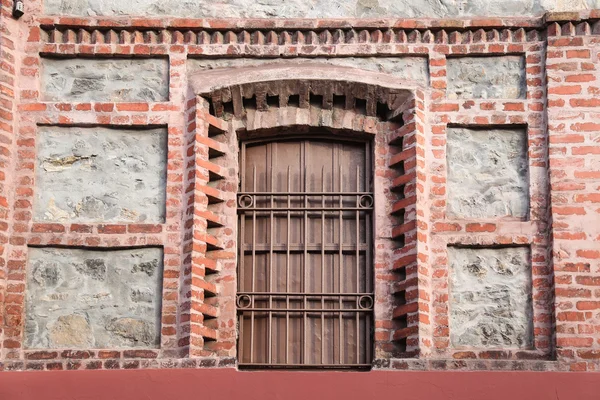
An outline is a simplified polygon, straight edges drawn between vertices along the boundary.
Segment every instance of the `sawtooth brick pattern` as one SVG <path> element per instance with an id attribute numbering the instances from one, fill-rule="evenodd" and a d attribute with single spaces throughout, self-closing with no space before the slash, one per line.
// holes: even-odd
<path id="1" fill-rule="evenodd" d="M 597 370 L 600 366 L 596 293 L 598 269 L 598 208 L 596 204 L 598 147 L 593 126 L 595 115 L 596 50 L 600 29 L 597 9 L 577 14 L 548 15 L 543 19 L 397 20 L 393 21 L 209 20 L 166 18 L 43 16 L 41 0 L 28 0 L 26 14 L 19 22 L 9 18 L 12 1 L 2 1 L 2 77 L 0 97 L 4 181 L 11 185 L 2 215 L 7 223 L 8 242 L 2 249 L 6 262 L 0 273 L 0 290 L 4 284 L 1 368 L 7 370 L 230 367 L 235 365 L 235 308 L 224 283 L 234 278 L 234 260 L 224 261 L 235 244 L 224 243 L 225 253 L 214 246 L 209 254 L 206 237 L 193 238 L 202 232 L 201 218 L 219 220 L 225 229 L 236 230 L 232 221 L 208 214 L 196 216 L 193 204 L 204 201 L 206 193 L 196 193 L 196 186 L 207 179 L 203 174 L 196 181 L 194 164 L 204 159 L 193 156 L 197 143 L 197 125 L 206 113 L 199 114 L 198 99 L 187 89 L 187 57 L 300 57 L 421 56 L 429 59 L 430 86 L 417 83 L 407 89 L 415 91 L 415 162 L 416 222 L 412 252 L 416 256 L 407 277 L 418 305 L 395 309 L 403 304 L 389 304 L 387 314 L 407 315 L 412 324 L 412 343 L 413 354 L 377 359 L 375 368 L 453 370 L 509 369 L 520 370 Z M 161 246 L 165 248 L 160 349 L 102 350 L 25 350 L 23 339 L 27 249 L 33 245 L 117 248 L 143 246 Z M 37 125 L 106 125 L 114 127 L 168 126 L 168 161 L 165 222 L 158 224 L 37 223 L 32 220 Z M 453 349 L 449 342 L 448 245 L 487 247 L 524 246 L 531 247 L 533 344 L 530 350 Z M 447 125 L 486 126 L 527 125 L 530 209 L 526 220 L 494 219 L 453 220 L 447 217 Z M 41 57 L 169 57 L 169 99 L 164 101 L 44 101 L 41 92 Z M 524 99 L 452 99 L 447 94 L 447 56 L 501 56 L 523 54 L 527 87 Z M 382 294 L 403 292 L 403 275 L 381 274 Z M 205 283 L 211 283 L 217 295 L 209 298 L 218 311 L 216 318 L 205 320 Z M 398 320 L 381 318 L 379 326 L 385 336 L 396 331 Z M 222 270 L 207 276 L 201 267 L 210 254 Z M 226 176 L 235 180 L 235 167 L 225 155 Z M 223 215 L 233 215 L 226 200 L 215 208 Z M 395 256 L 382 254 L 381 266 L 389 268 Z M 231 127 L 212 121 L 226 131 Z M 221 184 L 232 185 L 226 178 Z"/>

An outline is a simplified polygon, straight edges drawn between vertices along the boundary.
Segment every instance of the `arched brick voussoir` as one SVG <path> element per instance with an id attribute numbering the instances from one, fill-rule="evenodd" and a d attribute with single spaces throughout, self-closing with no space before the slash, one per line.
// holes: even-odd
<path id="1" fill-rule="evenodd" d="M 307 108 L 316 101 L 322 103 L 322 109 L 331 109 L 336 105 L 341 105 L 346 109 L 352 109 L 360 105 L 364 109 L 361 113 L 367 116 L 379 116 L 385 119 L 395 117 L 419 87 L 417 83 L 400 80 L 390 75 L 353 68 L 309 62 L 266 65 L 256 67 L 224 68 L 194 73 L 189 78 L 190 85 L 195 94 L 209 99 L 212 103 L 215 115 L 219 117 L 223 115 L 226 104 L 232 103 L 232 110 L 237 118 L 245 114 L 245 109 L 248 99 L 255 100 L 254 105 L 258 111 L 265 111 L 272 105 L 283 107 L 294 104 L 300 108 Z"/>

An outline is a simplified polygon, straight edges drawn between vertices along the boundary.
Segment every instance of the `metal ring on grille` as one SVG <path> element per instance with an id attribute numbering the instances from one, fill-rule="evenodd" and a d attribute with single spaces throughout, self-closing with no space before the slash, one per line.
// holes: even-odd
<path id="1" fill-rule="evenodd" d="M 244 209 L 252 207 L 254 204 L 254 197 L 250 195 L 246 194 L 242 195 L 240 195 L 238 199 L 238 203 L 239 207 Z"/>
<path id="2" fill-rule="evenodd" d="M 373 307 L 374 303 L 373 298 L 370 296 L 364 295 L 359 297 L 358 302 L 358 307 L 361 309 L 370 309 Z"/>
<path id="3" fill-rule="evenodd" d="M 371 195 L 361 195 L 359 198 L 359 207 L 364 208 L 370 208 L 372 207 L 374 203 L 373 196 Z"/>
<path id="4" fill-rule="evenodd" d="M 249 308 L 251 306 L 252 302 L 250 295 L 244 294 L 237 296 L 236 303 L 237 307 L 241 309 Z M 247 305 L 242 305 L 246 303 L 247 300 Z"/>

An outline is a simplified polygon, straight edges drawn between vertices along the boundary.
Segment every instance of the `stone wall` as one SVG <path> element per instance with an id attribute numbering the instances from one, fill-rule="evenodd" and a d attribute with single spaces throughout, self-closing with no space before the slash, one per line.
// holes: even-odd
<path id="1" fill-rule="evenodd" d="M 529 249 L 520 247 L 497 249 L 469 248 L 456 248 L 449 248 L 450 278 L 450 292 L 449 307 L 451 311 L 450 324 L 452 346 L 459 348 L 472 348 L 513 349 L 530 348 L 533 344 L 531 270 Z"/>
<path id="2" fill-rule="evenodd" d="M 34 203 L 34 220 L 39 221 L 64 222 L 116 222 L 159 223 L 165 220 L 165 192 L 167 149 L 167 130 L 161 128 L 155 129 L 133 130 L 98 127 L 42 127 L 38 133 L 38 147 L 36 169 L 36 197 Z"/>
<path id="3" fill-rule="evenodd" d="M 77 59 L 52 59 L 44 58 L 42 62 L 42 89 L 45 101 L 116 101 L 126 102 L 145 101 L 150 102 L 168 100 L 168 62 L 164 59 L 127 60 Z"/>
<path id="4" fill-rule="evenodd" d="M 448 198 L 447 215 L 456 218 L 479 218 L 486 219 L 504 217 L 526 218 L 529 214 L 529 182 L 527 152 L 527 137 L 525 129 L 472 129 L 455 127 L 448 130 L 447 158 L 448 172 Z"/>
<path id="5" fill-rule="evenodd" d="M 515 99 L 524 98 L 526 93 L 525 70 L 525 61 L 523 56 L 508 56 L 498 57 L 454 57 L 448 59 L 448 97 L 456 99 L 489 99 L 494 98 Z"/>
<path id="6" fill-rule="evenodd" d="M 158 347 L 160 340 L 161 293 L 162 283 L 162 250 L 156 248 L 104 251 L 55 248 L 46 247 L 29 249 L 26 308 L 27 318 L 25 332 L 25 347 L 33 349 L 92 349 L 149 348 Z"/>
<path id="7" fill-rule="evenodd" d="M 546 11 L 567 11 L 600 7 L 598 0 L 501 0 L 497 1 L 477 0 L 427 0 L 419 1 L 403 0 L 399 1 L 389 0 L 354 0 L 350 1 L 338 0 L 289 0 L 284 2 L 269 0 L 256 1 L 244 0 L 231 0 L 220 2 L 189 0 L 135 0 L 127 2 L 116 0 L 45 0 L 45 14 L 55 14 L 90 16 L 118 16 L 122 15 L 169 16 L 200 18 L 204 17 L 217 18 L 341 18 L 396 17 L 406 18 L 423 17 L 438 18 L 464 16 L 508 16 L 539 15 Z"/>

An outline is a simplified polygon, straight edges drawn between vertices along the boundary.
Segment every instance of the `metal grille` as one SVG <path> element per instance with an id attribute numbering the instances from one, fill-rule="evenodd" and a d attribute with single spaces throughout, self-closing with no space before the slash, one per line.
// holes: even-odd
<path id="1" fill-rule="evenodd" d="M 239 337 L 238 346 L 238 359 L 240 367 L 302 368 L 369 368 L 372 357 L 373 284 L 372 251 L 372 213 L 374 201 L 371 185 L 370 143 L 292 139 L 273 142 L 244 142 L 241 146 L 241 186 L 237 197 L 239 220 L 239 248 L 237 304 Z"/>

